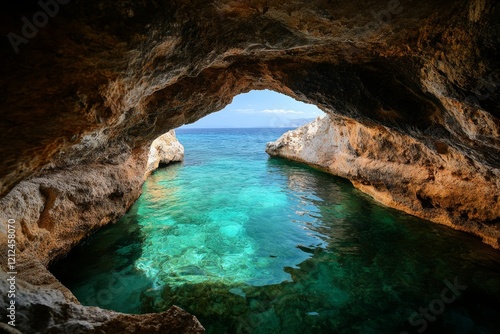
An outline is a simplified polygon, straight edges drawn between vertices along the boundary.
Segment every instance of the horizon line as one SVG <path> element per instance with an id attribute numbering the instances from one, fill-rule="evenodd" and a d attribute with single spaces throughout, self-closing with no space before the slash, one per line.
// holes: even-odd
<path id="1" fill-rule="evenodd" d="M 183 127 L 174 128 L 174 130 L 181 130 L 200 129 L 281 129 L 294 128 L 298 128 L 296 127 L 293 126 L 289 127 L 195 127 L 181 128 Z"/>

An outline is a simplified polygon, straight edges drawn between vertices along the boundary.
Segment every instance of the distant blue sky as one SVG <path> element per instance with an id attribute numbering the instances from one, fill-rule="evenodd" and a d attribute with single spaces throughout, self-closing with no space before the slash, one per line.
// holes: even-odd
<path id="1" fill-rule="evenodd" d="M 234 97 L 233 102 L 221 111 L 211 114 L 197 121 L 196 123 L 183 126 L 182 128 L 233 128 L 256 127 L 279 127 L 286 126 L 292 119 L 313 118 L 325 114 L 319 109 L 313 105 L 303 103 L 295 100 L 285 95 L 268 90 L 253 91 Z"/>

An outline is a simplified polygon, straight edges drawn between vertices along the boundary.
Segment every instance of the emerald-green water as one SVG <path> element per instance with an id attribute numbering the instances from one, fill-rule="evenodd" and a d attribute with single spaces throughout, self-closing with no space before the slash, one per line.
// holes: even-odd
<path id="1" fill-rule="evenodd" d="M 178 137 L 186 149 L 185 161 L 157 171 L 146 181 L 141 198 L 117 224 L 104 228 L 87 240 L 53 268 L 53 272 L 85 304 L 131 313 L 159 312 L 175 304 L 197 316 L 209 333 L 466 333 L 500 333 L 500 253 L 483 244 L 475 237 L 383 207 L 353 188 L 348 181 L 282 159 L 269 159 L 264 151 L 265 143 L 277 139 L 284 129 L 212 129 L 178 131 Z"/>

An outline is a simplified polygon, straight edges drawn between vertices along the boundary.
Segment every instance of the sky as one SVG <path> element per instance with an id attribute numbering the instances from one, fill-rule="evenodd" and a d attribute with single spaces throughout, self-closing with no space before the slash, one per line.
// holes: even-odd
<path id="1" fill-rule="evenodd" d="M 295 100 L 285 95 L 268 90 L 254 91 L 247 93 L 238 95 L 233 98 L 233 102 L 219 112 L 213 113 L 203 118 L 192 124 L 182 126 L 181 128 L 255 128 L 278 127 L 286 127 L 290 125 L 291 120 L 298 119 L 312 119 L 324 114 L 321 110 L 314 105 L 307 104 Z"/>

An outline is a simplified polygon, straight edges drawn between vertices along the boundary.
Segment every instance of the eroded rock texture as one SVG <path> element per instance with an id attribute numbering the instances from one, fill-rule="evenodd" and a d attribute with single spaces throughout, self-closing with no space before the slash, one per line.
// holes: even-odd
<path id="1" fill-rule="evenodd" d="M 27 313 L 25 325 L 44 332 L 75 316 L 71 312 L 61 313 L 59 306 L 72 307 L 70 292 L 62 292 L 64 299 L 49 296 L 63 288 L 43 285 L 55 280 L 44 268 L 92 229 L 112 221 L 122 214 L 138 195 L 147 163 L 149 145 L 158 136 L 181 124 L 192 122 L 227 105 L 234 95 L 254 89 L 272 89 L 303 101 L 316 104 L 326 112 L 349 123 L 351 129 L 359 129 L 371 144 L 366 148 L 378 148 L 371 135 L 397 136 L 396 145 L 413 145 L 412 154 L 430 155 L 428 170 L 436 170 L 443 164 L 440 159 L 458 160 L 456 169 L 465 169 L 460 181 L 470 185 L 480 177 L 472 172 L 477 169 L 497 170 L 500 164 L 499 52 L 500 18 L 498 1 L 474 0 L 399 0 L 313 0 L 303 1 L 253 0 L 243 1 L 159 0 L 125 1 L 43 0 L 51 3 L 51 15 L 40 16 L 41 6 L 35 1 L 5 2 L 0 13 L 0 32 L 4 36 L 0 56 L 0 184 L 2 232 L 7 218 L 16 219 L 19 260 L 24 267 L 35 268 L 36 275 L 27 269 L 20 276 L 26 289 L 36 295 L 42 295 L 50 320 L 43 326 Z M 455 194 L 464 199 L 459 206 L 465 213 L 462 221 L 475 220 L 477 228 L 499 230 L 499 216 L 480 221 L 482 206 L 475 207 L 483 191 L 476 185 L 470 194 Z M 391 186 L 379 183 L 385 178 L 367 172 L 363 180 L 367 190 Z M 428 191 L 422 203 L 443 204 L 441 195 Z M 407 170 L 419 170 L 421 159 L 408 156 Z M 422 181 L 418 173 L 402 179 L 412 185 Z M 108 314 L 89 309 L 84 317 L 91 319 Z M 496 183 L 498 174 L 491 173 L 485 182 Z M 360 148 L 359 156 L 378 155 Z M 2 252 L 1 265 L 6 263 Z"/>
<path id="2" fill-rule="evenodd" d="M 170 131 L 162 135 L 152 142 L 148 158 L 146 172 L 146 176 L 156 169 L 161 166 L 166 165 L 172 162 L 181 162 L 184 158 L 184 148 L 175 136 L 175 130 L 170 130 Z"/>
<path id="3" fill-rule="evenodd" d="M 40 273 L 44 272 L 43 268 L 23 266 L 18 269 L 36 276 L 34 285 L 23 280 L 18 281 L 16 324 L 15 328 L 8 326 L 0 327 L 1 333 L 48 333 L 61 334 L 106 333 L 120 334 L 133 333 L 156 333 L 175 334 L 194 333 L 198 334 L 205 333 L 204 329 L 195 317 L 175 306 L 162 313 L 138 315 L 129 315 L 105 310 L 95 307 L 83 307 L 66 295 L 72 294 L 48 274 L 40 277 Z M 0 288 L 7 289 L 7 275 L 0 271 Z M 7 309 L 6 301 L 4 297 L 0 301 L 1 309 Z M 11 331 L 6 331 L 10 327 Z"/>
<path id="4" fill-rule="evenodd" d="M 267 144 L 266 151 L 271 155 L 306 163 L 348 179 L 359 189 L 387 205 L 430 220 L 481 236 L 485 242 L 497 248 L 500 237 L 500 229 L 492 222 L 500 216 L 500 169 L 492 168 L 477 160 L 472 165 L 463 153 L 441 142 L 429 147 L 416 140 L 410 136 L 378 125 L 365 125 L 336 115 L 322 118 L 285 134 L 275 142 Z"/>

